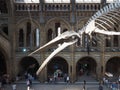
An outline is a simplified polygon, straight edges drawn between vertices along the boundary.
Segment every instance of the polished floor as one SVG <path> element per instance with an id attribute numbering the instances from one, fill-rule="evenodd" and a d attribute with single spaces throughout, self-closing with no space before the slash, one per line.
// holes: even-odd
<path id="1" fill-rule="evenodd" d="M 28 90 L 83 90 L 83 85 L 80 85 L 76 84 L 78 85 L 74 84 L 75 85 L 72 84 L 68 84 L 70 85 L 66 84 L 61 84 L 63 85 L 59 84 L 50 84 L 52 85 L 48 84 L 50 85 L 46 84 L 48 85 L 44 84 L 36 84 L 32 85 L 32 88 Z M 86 85 L 86 89 L 84 90 L 98 90 L 98 85 Z M 17 84 L 17 90 L 27 90 L 27 88 L 26 84 Z M 4 90 L 12 90 L 12 85 L 6 85 L 4 88 Z M 106 86 L 102 87 L 105 89 L 103 90 L 109 90 Z"/>

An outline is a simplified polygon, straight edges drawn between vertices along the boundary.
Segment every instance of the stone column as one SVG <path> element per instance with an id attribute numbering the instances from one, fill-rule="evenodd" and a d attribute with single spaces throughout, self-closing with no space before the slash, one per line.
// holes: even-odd
<path id="1" fill-rule="evenodd" d="M 9 17 L 8 22 L 9 22 L 8 25 L 8 29 L 10 41 L 10 48 L 11 46 L 10 51 L 10 64 L 9 62 L 10 66 L 11 67 L 9 67 L 11 72 L 11 76 L 14 77 L 15 77 L 16 73 L 15 70 L 16 72 L 15 67 L 16 67 L 15 62 L 16 64 L 15 55 L 16 57 L 15 53 L 16 49 L 16 44 L 15 46 L 16 42 L 15 38 L 16 40 L 15 35 L 15 27 L 14 18 L 13 17 Z"/>
<path id="2" fill-rule="evenodd" d="M 70 48 L 71 58 L 71 62 L 69 68 L 70 68 L 69 72 L 70 70 L 70 76 L 71 82 L 72 84 L 75 80 L 75 75 L 76 77 L 75 73 L 76 75 L 75 62 L 75 54 L 74 56 L 75 52 L 74 49 L 74 45 L 72 45 L 70 46 L 71 50 Z M 71 11 L 70 16 L 71 30 L 72 30 L 76 29 L 74 27 L 75 21 L 76 23 L 75 16 L 75 0 L 71 0 L 71 10 L 70 8 Z"/>
<path id="3" fill-rule="evenodd" d="M 16 64 L 15 66 L 16 62 L 15 55 L 16 57 L 15 53 L 16 49 L 16 45 L 14 44 L 16 44 L 16 40 L 14 39 L 16 39 L 15 34 L 15 29 L 16 31 L 15 25 L 16 27 L 15 23 L 14 18 L 15 20 L 14 11 L 14 3 L 10 1 L 8 1 L 8 30 L 10 45 L 10 55 L 9 62 L 10 60 L 9 67 L 10 77 L 12 78 L 16 76 L 16 69 L 15 71 Z"/>
<path id="4" fill-rule="evenodd" d="M 100 35 L 102 36 L 101 47 L 101 80 L 104 76 L 105 70 L 105 42 L 104 35 Z"/>
<path id="5" fill-rule="evenodd" d="M 46 34 L 44 28 L 45 30 L 45 28 L 44 24 L 41 24 L 40 33 L 40 46 L 43 46 L 46 42 Z M 47 68 L 45 67 L 39 74 L 38 76 L 40 81 L 41 82 L 45 82 L 46 79 L 47 81 Z M 41 65 L 46 58 L 45 56 L 46 52 L 44 50 L 41 52 L 37 54 L 41 54 L 40 55 L 39 65 Z"/>
<path id="6" fill-rule="evenodd" d="M 72 84 L 75 80 L 76 78 L 76 73 L 75 60 L 75 48 L 74 50 L 75 46 L 74 44 L 70 46 L 71 50 L 71 60 L 70 71 L 71 75 L 70 73 L 71 76 L 70 76 Z M 74 30 L 74 25 L 72 25 L 72 30 Z"/>
<path id="7" fill-rule="evenodd" d="M 101 78 L 101 58 L 99 56 L 98 58 L 97 61 L 98 59 L 96 70 L 96 77 L 99 81 Z"/>

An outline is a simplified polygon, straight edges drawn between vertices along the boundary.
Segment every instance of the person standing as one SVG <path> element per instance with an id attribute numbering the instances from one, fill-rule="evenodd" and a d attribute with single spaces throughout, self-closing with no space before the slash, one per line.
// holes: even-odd
<path id="1" fill-rule="evenodd" d="M 66 79 L 66 80 L 68 84 L 70 79 L 68 75 Z"/>
<path id="2" fill-rule="evenodd" d="M 27 90 L 31 89 L 30 88 L 30 80 L 28 79 L 26 83 L 27 85 Z"/>
<path id="3" fill-rule="evenodd" d="M 14 82 L 12 85 L 12 90 L 16 90 L 16 84 Z"/>
<path id="4" fill-rule="evenodd" d="M 120 75 L 118 78 L 118 82 L 120 85 Z"/>
<path id="5" fill-rule="evenodd" d="M 84 80 L 83 85 L 83 90 L 85 90 L 86 86 L 85 88 L 86 84 L 86 80 Z"/>
<path id="6" fill-rule="evenodd" d="M 0 79 L 0 90 L 2 89 L 2 83 Z"/>
<path id="7" fill-rule="evenodd" d="M 103 87 L 100 83 L 98 90 L 103 90 Z"/>

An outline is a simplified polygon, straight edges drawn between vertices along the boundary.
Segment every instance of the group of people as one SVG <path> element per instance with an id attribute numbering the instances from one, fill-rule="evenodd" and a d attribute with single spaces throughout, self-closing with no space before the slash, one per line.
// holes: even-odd
<path id="1" fill-rule="evenodd" d="M 32 84 L 32 80 L 34 80 L 34 78 L 31 74 L 26 72 L 25 75 L 26 82 L 27 86 L 27 90 L 29 90 L 31 88 Z"/>
<path id="2" fill-rule="evenodd" d="M 65 74 L 63 77 L 59 77 L 56 75 L 52 76 L 48 76 L 48 80 L 46 80 L 50 83 L 54 83 L 52 82 L 56 83 L 57 81 L 64 80 L 64 82 L 69 83 L 70 82 L 70 78 L 69 75 Z"/>
<path id="3" fill-rule="evenodd" d="M 4 90 L 6 84 L 10 84 L 12 89 L 12 90 L 16 90 L 16 84 L 13 79 L 10 79 L 8 74 L 2 74 L 4 75 L 0 76 L 0 90 Z"/>
<path id="4" fill-rule="evenodd" d="M 10 84 L 11 82 L 8 74 L 4 74 L 0 76 L 0 90 L 4 90 L 4 85 L 6 84 Z"/>
<path id="5" fill-rule="evenodd" d="M 120 87 L 120 77 L 119 75 L 118 80 L 114 81 L 110 81 L 106 78 L 104 76 L 103 80 L 103 84 L 112 90 L 118 90 Z"/>

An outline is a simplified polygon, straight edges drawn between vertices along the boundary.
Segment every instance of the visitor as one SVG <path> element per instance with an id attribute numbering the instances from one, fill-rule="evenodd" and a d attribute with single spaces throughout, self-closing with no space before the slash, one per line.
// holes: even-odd
<path id="1" fill-rule="evenodd" d="M 117 89 L 117 85 L 114 81 L 111 86 L 111 88 L 112 90 L 116 90 Z"/>
<path id="2" fill-rule="evenodd" d="M 14 82 L 12 85 L 12 90 L 16 90 L 16 84 Z"/>
<path id="3" fill-rule="evenodd" d="M 2 89 L 2 83 L 0 79 L 0 90 Z M 1 79 L 1 78 L 0 78 Z"/>
<path id="4" fill-rule="evenodd" d="M 105 86 L 106 79 L 107 78 L 103 77 L 103 83 Z"/>
<path id="5" fill-rule="evenodd" d="M 86 85 L 86 80 L 84 80 L 84 85 Z"/>
<path id="6" fill-rule="evenodd" d="M 100 83 L 99 86 L 98 90 L 103 90 L 103 87 Z"/>
<path id="7" fill-rule="evenodd" d="M 84 80 L 83 85 L 83 90 L 85 90 L 86 80 Z"/>
<path id="8" fill-rule="evenodd" d="M 105 84 L 108 88 L 109 86 L 109 82 L 107 78 L 105 81 Z"/>
<path id="9" fill-rule="evenodd" d="M 120 83 L 120 77 L 119 75 L 118 79 L 119 85 Z"/>
<path id="10" fill-rule="evenodd" d="M 66 72 L 64 75 L 64 82 L 66 82 L 67 76 Z"/>
<path id="11" fill-rule="evenodd" d="M 28 79 L 26 83 L 27 85 L 27 90 L 31 89 L 30 88 L 30 80 Z"/>
<path id="12" fill-rule="evenodd" d="M 68 75 L 66 79 L 66 80 L 68 84 L 70 79 Z"/>

